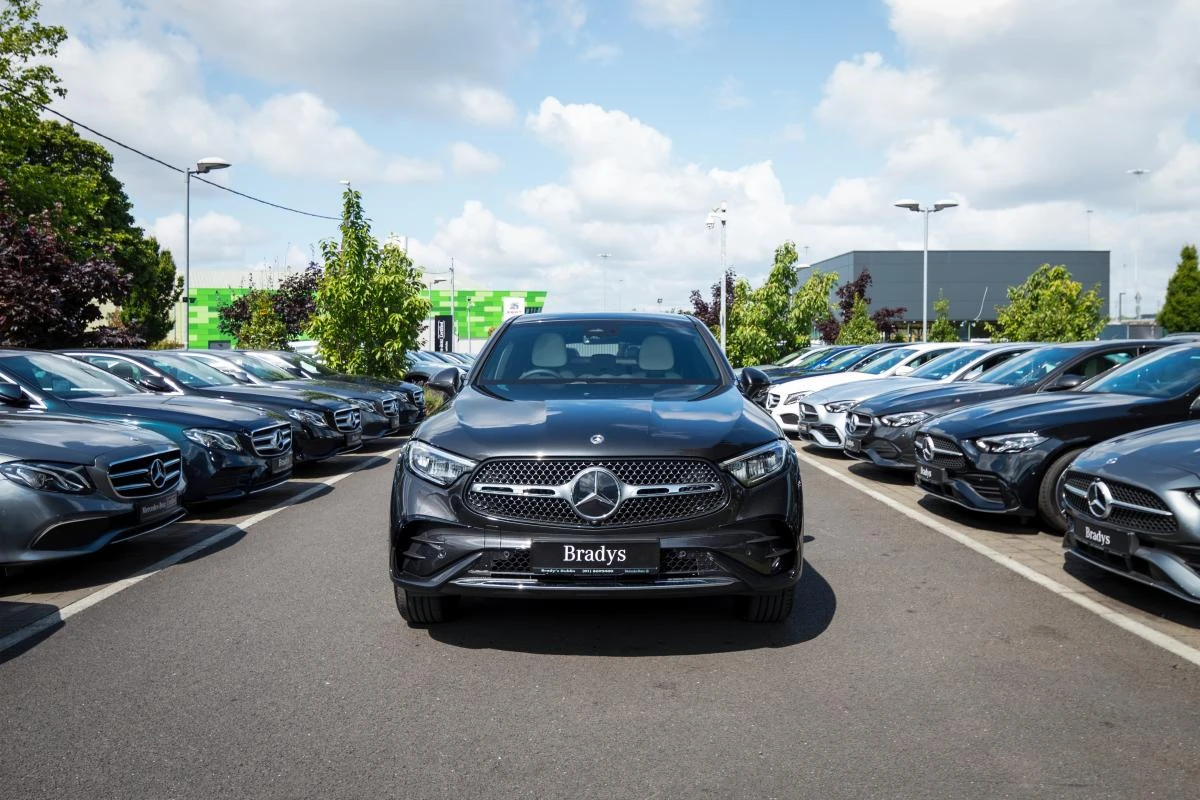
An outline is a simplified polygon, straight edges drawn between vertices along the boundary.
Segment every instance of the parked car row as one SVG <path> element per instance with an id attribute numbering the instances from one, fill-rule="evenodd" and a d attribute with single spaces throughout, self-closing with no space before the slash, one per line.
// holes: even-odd
<path id="1" fill-rule="evenodd" d="M 886 470 L 912 472 L 916 486 L 928 494 L 974 511 L 1041 521 L 1051 532 L 1063 534 L 1067 556 L 1200 604 L 1200 343 L 1169 339 L 984 346 L 969 345 L 937 358 L 905 379 L 891 378 L 868 383 L 859 378 L 804 394 L 790 425 L 817 450 L 837 450 Z M 771 388 L 768 402 L 792 389 Z M 983 371 L 960 371 L 972 362 Z"/>
<path id="2" fill-rule="evenodd" d="M 194 504 L 234 501 L 288 482 L 295 467 L 359 449 L 364 439 L 409 434 L 425 417 L 424 390 L 407 382 L 352 378 L 304 377 L 271 364 L 284 354 L 217 351 L 75 350 L 59 352 L 0 348 L 0 566 L 52 560 L 93 552 L 111 543 L 148 533 L 181 518 Z"/>

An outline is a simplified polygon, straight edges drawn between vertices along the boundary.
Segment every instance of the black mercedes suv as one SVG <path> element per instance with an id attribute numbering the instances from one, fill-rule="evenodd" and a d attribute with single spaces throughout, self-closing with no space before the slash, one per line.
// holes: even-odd
<path id="1" fill-rule="evenodd" d="M 802 489 L 798 458 L 770 417 L 746 398 L 767 384 L 765 375 L 748 368 L 737 381 L 709 331 L 691 316 L 651 314 L 535 315 L 512 318 L 491 335 L 465 385 L 458 369 L 444 370 L 428 384 L 454 397 L 448 407 L 424 421 L 397 459 L 390 506 L 390 566 L 399 613 L 413 625 L 447 620 L 461 595 L 597 598 L 714 594 L 741 595 L 745 616 L 754 621 L 780 621 L 790 614 L 802 566 Z"/>

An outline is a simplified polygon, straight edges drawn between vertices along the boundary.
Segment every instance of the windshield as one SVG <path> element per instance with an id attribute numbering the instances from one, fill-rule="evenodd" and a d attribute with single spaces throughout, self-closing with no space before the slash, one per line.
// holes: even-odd
<path id="1" fill-rule="evenodd" d="M 478 385 L 503 389 L 507 395 L 517 391 L 523 397 L 546 396 L 546 386 L 593 387 L 597 385 L 659 387 L 666 383 L 671 388 L 704 386 L 708 390 L 722 383 L 723 375 L 701 336 L 689 321 L 665 322 L 660 320 L 586 319 L 511 325 L 479 366 Z M 613 392 L 588 390 L 563 393 L 556 391 L 553 396 L 630 396 L 628 389 Z M 521 386 L 536 386 L 533 392 L 519 392 Z M 694 387 L 682 391 L 683 395 L 695 395 Z"/>
<path id="2" fill-rule="evenodd" d="M 339 374 L 312 359 L 302 355 L 296 355 L 294 356 L 288 356 L 289 360 L 294 358 L 294 362 L 307 372 L 318 375 L 332 377 Z"/>
<path id="3" fill-rule="evenodd" d="M 784 365 L 793 368 L 802 367 L 806 367 L 834 357 L 837 353 L 836 351 L 832 353 L 823 348 L 821 349 L 807 351 Z"/>
<path id="4" fill-rule="evenodd" d="M 1033 384 L 1046 377 L 1072 356 L 1080 352 L 1078 348 L 1046 346 L 1016 357 L 1004 364 L 986 373 L 981 377 L 981 381 L 1012 386 L 1025 386 Z"/>
<path id="5" fill-rule="evenodd" d="M 30 389 L 62 400 L 142 394 L 143 391 L 101 369 L 66 356 L 44 353 L 29 353 L 0 359 L 0 367 Z"/>
<path id="6" fill-rule="evenodd" d="M 856 372 L 879 375 L 897 365 L 917 352 L 914 348 L 898 348 L 893 350 L 885 351 L 880 357 L 871 359 L 867 364 L 856 369 Z"/>
<path id="7" fill-rule="evenodd" d="M 910 373 L 908 377 L 936 380 L 944 379 L 989 351 L 982 348 L 962 348 L 934 359 Z"/>
<path id="8" fill-rule="evenodd" d="M 144 357 L 144 362 L 185 386 L 196 388 L 224 385 L 236 385 L 237 381 L 207 364 L 197 360 L 167 355 L 156 355 Z"/>
<path id="9" fill-rule="evenodd" d="M 861 348 L 855 348 L 840 353 L 829 360 L 819 362 L 821 369 L 836 370 L 849 366 L 862 358 L 861 352 Z"/>
<path id="10" fill-rule="evenodd" d="M 231 362 L 256 378 L 266 381 L 277 381 L 294 380 L 296 376 L 284 370 L 259 359 L 247 355 L 233 353 L 235 354 L 222 354 L 222 357 Z"/>
<path id="11" fill-rule="evenodd" d="M 1200 384 L 1200 347 L 1188 347 L 1177 349 L 1172 347 L 1134 360 L 1098 377 L 1082 390 L 1091 393 L 1116 393 L 1164 399 L 1184 394 Z"/>

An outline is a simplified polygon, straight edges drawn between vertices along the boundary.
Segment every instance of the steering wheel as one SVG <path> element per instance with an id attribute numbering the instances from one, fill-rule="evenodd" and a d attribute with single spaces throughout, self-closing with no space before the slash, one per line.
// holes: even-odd
<path id="1" fill-rule="evenodd" d="M 556 379 L 561 376 L 553 370 L 545 368 L 535 368 L 522 373 L 519 377 L 520 380 L 531 378 L 545 377 Z"/>

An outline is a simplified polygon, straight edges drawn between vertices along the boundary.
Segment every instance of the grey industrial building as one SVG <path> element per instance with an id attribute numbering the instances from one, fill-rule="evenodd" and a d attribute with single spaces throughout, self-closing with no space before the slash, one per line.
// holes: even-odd
<path id="1" fill-rule="evenodd" d="M 970 336 L 986 336 L 981 323 L 996 320 L 995 306 L 1007 304 L 1007 290 L 1022 283 L 1043 264 L 1063 265 L 1085 289 L 1097 288 L 1105 314 L 1109 308 L 1110 252 L 1094 250 L 931 250 L 928 254 L 928 320 L 931 325 L 934 319 L 933 303 L 941 290 L 950 300 L 949 317 L 961 325 L 960 330 L 965 337 L 970 322 Z M 922 251 L 854 251 L 813 263 L 812 267 L 823 272 L 838 272 L 839 285 L 856 278 L 865 270 L 869 270 L 872 280 L 867 293 L 873 310 L 885 307 L 905 307 L 904 317 L 919 337 L 922 314 Z"/>

